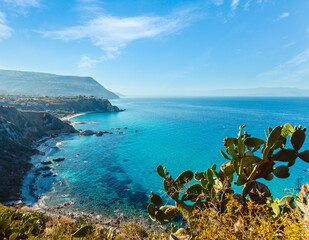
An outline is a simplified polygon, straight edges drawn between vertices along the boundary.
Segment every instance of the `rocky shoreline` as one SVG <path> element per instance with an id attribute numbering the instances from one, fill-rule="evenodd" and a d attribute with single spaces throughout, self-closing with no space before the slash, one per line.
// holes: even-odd
<path id="1" fill-rule="evenodd" d="M 13 107 L 0 106 L 0 202 L 10 201 L 19 199 L 19 190 L 24 176 L 31 167 L 30 159 L 32 155 L 40 153 L 36 148 L 37 142 L 45 142 L 47 137 L 54 137 L 64 133 L 76 133 L 75 128 L 46 112 L 24 111 L 20 111 Z"/>
<path id="2" fill-rule="evenodd" d="M 24 105 L 15 105 L 13 100 L 8 97 L 8 102 L 2 101 L 0 108 L 0 202 L 14 201 L 20 199 L 19 191 L 23 177 L 31 168 L 30 160 L 31 156 L 38 153 L 36 149 L 38 143 L 46 142 L 48 137 L 56 138 L 58 135 L 69 133 L 80 133 L 73 126 L 77 124 L 81 124 L 81 122 L 72 122 L 68 119 L 88 113 L 86 112 L 81 112 L 77 114 L 67 116 L 61 120 L 46 111 L 40 111 L 47 106 L 52 107 L 58 114 L 56 106 L 61 107 L 65 110 L 70 109 L 70 111 L 65 111 L 67 114 L 88 108 L 90 111 L 107 112 L 115 112 L 124 111 L 113 105 L 107 100 L 83 97 L 59 98 L 27 98 L 32 103 L 23 110 Z M 87 136 L 95 134 L 101 137 L 105 132 L 92 133 L 86 132 L 80 134 Z M 38 111 L 31 111 L 37 108 L 30 108 L 39 102 L 41 104 Z M 22 99 L 17 98 L 20 103 Z M 52 100 L 55 102 L 50 102 Z M 15 106 L 10 106 L 12 104 Z"/>
<path id="3" fill-rule="evenodd" d="M 32 167 L 27 172 L 21 187 L 21 197 L 16 197 L 8 202 L 3 202 L 7 205 L 16 204 L 20 204 L 30 209 L 37 211 L 43 212 L 52 217 L 65 216 L 75 221 L 76 219 L 83 218 L 90 222 L 107 227 L 119 228 L 121 224 L 131 220 L 134 215 L 130 216 L 119 209 L 113 212 L 115 214 L 105 216 L 91 212 L 82 212 L 69 207 L 74 203 L 74 199 L 64 203 L 54 206 L 48 206 L 44 205 L 44 199 L 45 193 L 51 190 L 51 185 L 50 185 L 57 175 L 57 174 L 53 172 L 53 166 L 58 165 L 67 160 L 65 157 L 51 158 L 47 158 L 60 148 L 57 147 L 64 141 L 78 135 L 82 137 L 87 136 L 94 136 L 101 137 L 107 134 L 125 134 L 128 132 L 140 132 L 137 130 L 128 130 L 128 126 L 123 128 L 113 128 L 106 130 L 99 131 L 85 130 L 76 130 L 75 133 L 65 134 L 57 133 L 42 137 L 33 144 L 33 153 L 30 159 L 29 163 Z M 76 122 L 69 120 L 78 115 L 71 115 L 64 120 L 72 126 Z M 137 218 L 145 218 L 143 221 L 148 221 L 143 214 L 139 214 Z M 38 184 L 38 178 L 45 179 Z M 46 186 L 39 184 L 46 181 L 47 182 Z M 80 116 L 87 113 L 81 113 Z"/>
<path id="4" fill-rule="evenodd" d="M 77 133 L 71 134 L 62 134 L 55 136 L 45 137 L 37 141 L 35 151 L 36 149 L 37 154 L 33 155 L 30 161 L 32 168 L 28 172 L 23 182 L 22 191 L 22 198 L 15 201 L 9 201 L 12 202 L 19 202 L 23 201 L 27 204 L 33 204 L 44 196 L 44 192 L 48 190 L 44 186 L 36 185 L 36 182 L 40 176 L 44 178 L 52 177 L 56 177 L 58 174 L 53 172 L 54 168 L 52 166 L 53 163 L 62 164 L 60 163 L 67 160 L 63 157 L 51 159 L 52 160 L 48 159 L 49 155 L 58 150 L 59 149 L 57 145 L 70 138 L 74 136 L 78 135 L 82 137 L 87 136 L 94 136 L 101 137 L 107 134 L 125 134 L 125 130 L 128 130 L 128 126 L 123 128 L 112 128 L 108 131 L 104 130 L 103 131 L 83 130 L 77 130 Z M 133 132 L 138 132 L 138 130 L 133 130 Z M 81 155 L 78 152 L 77 157 Z M 30 200 L 28 199 L 33 198 Z"/>
<path id="5" fill-rule="evenodd" d="M 51 213 L 52 214 L 60 214 L 67 213 L 67 210 L 62 209 L 72 204 L 64 204 L 64 206 L 47 207 L 40 203 L 41 199 L 44 198 L 45 193 L 51 190 L 51 185 L 57 175 L 54 171 L 54 166 L 61 165 L 61 163 L 68 160 L 62 156 L 55 158 L 49 156 L 59 149 L 59 144 L 78 135 L 82 137 L 92 136 L 97 137 L 101 137 L 107 134 L 117 134 L 123 135 L 129 132 L 140 132 L 137 130 L 132 130 L 127 127 L 122 128 L 113 128 L 101 131 L 85 130 L 75 130 L 78 132 L 71 134 L 60 134 L 42 138 L 36 142 L 36 148 L 37 154 L 32 156 L 30 162 L 33 167 L 28 172 L 23 182 L 22 191 L 22 198 L 7 203 L 21 203 L 28 206 L 32 206 L 37 210 Z M 70 213 L 70 217 L 74 216 L 75 211 Z M 44 182 L 48 182 L 50 185 L 44 186 Z M 80 156 L 80 154 L 76 152 L 76 157 Z M 84 213 L 76 215 L 77 218 Z M 75 116 L 71 116 L 69 119 L 73 118 Z"/>

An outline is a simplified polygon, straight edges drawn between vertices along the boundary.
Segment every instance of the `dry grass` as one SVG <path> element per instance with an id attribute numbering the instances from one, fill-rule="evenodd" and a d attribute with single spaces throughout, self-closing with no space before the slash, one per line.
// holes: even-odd
<path id="1" fill-rule="evenodd" d="M 290 209 L 289 211 L 274 219 L 271 209 L 266 205 L 259 205 L 255 204 L 251 201 L 248 201 L 247 204 L 240 204 L 237 200 L 230 196 L 230 201 L 228 202 L 227 209 L 224 213 L 220 214 L 216 211 L 212 209 L 207 209 L 195 211 L 193 221 L 193 229 L 197 239 L 259 239 L 273 240 L 274 239 L 291 239 L 296 240 L 309 239 L 309 232 L 305 225 L 305 221 L 301 213 L 297 210 Z"/>

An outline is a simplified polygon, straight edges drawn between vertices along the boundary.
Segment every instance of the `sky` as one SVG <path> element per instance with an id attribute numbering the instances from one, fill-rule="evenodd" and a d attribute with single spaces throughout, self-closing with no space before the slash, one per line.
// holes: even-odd
<path id="1" fill-rule="evenodd" d="M 309 89 L 309 0 L 124 0 L 0 0 L 0 69 L 43 72 L 65 75 L 90 76 L 94 78 L 109 90 L 128 96 L 201 96 L 210 91 L 218 89 L 243 89 L 265 87 L 292 87 Z"/>

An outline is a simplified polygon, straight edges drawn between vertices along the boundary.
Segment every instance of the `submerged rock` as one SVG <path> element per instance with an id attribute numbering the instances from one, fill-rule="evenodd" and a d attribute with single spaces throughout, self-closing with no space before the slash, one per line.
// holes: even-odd
<path id="1" fill-rule="evenodd" d="M 49 173 L 41 175 L 45 178 L 46 177 L 52 176 L 52 173 Z"/>
<path id="2" fill-rule="evenodd" d="M 36 172 L 45 171 L 52 169 L 48 166 L 44 167 L 43 167 L 36 169 Z"/>
<path id="3" fill-rule="evenodd" d="M 41 163 L 41 164 L 46 165 L 48 165 L 52 163 L 51 161 L 44 161 L 42 162 Z"/>
<path id="4" fill-rule="evenodd" d="M 52 160 L 55 162 L 60 162 L 65 160 L 65 158 L 57 158 Z"/>

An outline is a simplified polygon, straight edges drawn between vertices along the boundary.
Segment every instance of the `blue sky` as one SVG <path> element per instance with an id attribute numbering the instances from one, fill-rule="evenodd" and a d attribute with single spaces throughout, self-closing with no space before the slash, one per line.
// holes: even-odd
<path id="1" fill-rule="evenodd" d="M 217 0 L 183 1 L 169 0 L 107 0 L 0 0 L 0 68 L 5 69 L 45 72 L 68 75 L 92 76 L 108 89 L 129 96 L 184 96 L 203 95 L 208 91 L 216 89 L 267 87 L 288 87 L 309 88 L 309 0 Z"/>

